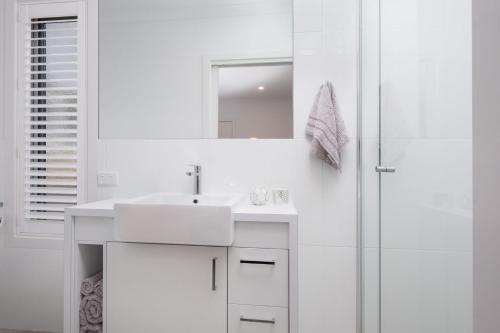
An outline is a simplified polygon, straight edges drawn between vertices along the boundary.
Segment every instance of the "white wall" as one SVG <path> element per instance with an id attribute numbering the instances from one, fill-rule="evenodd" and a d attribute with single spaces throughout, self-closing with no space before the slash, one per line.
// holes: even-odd
<path id="1" fill-rule="evenodd" d="M 61 250 L 18 248 L 6 245 L 4 241 L 0 241 L 0 327 L 8 328 L 62 332 L 63 294 L 63 254 Z"/>
<path id="2" fill-rule="evenodd" d="M 326 333 L 331 332 L 355 333 L 356 269 L 356 93 L 357 3 L 350 0 L 295 0 L 295 60 L 294 127 L 295 139 L 291 140 L 104 140 L 98 141 L 97 169 L 119 172 L 120 184 L 115 188 L 97 188 L 93 176 L 89 182 L 89 198 L 93 200 L 115 196 L 124 196 L 153 191 L 191 191 L 192 180 L 184 175 L 187 163 L 200 162 L 204 168 L 204 187 L 207 192 L 228 191 L 247 192 L 258 186 L 289 188 L 300 214 L 299 233 L 300 332 Z M 0 327 L 58 331 L 62 330 L 62 252 L 57 250 L 42 250 L 23 248 L 14 248 L 7 244 L 0 245 Z M 335 82 L 340 106 L 343 113 L 351 140 L 343 156 L 343 173 L 339 174 L 328 166 L 310 157 L 308 144 L 303 135 L 307 116 L 318 88 L 327 79 Z M 7 14 L 12 23 L 13 15 Z"/>
<path id="3" fill-rule="evenodd" d="M 474 80 L 474 255 L 474 333 L 487 333 L 499 331 L 500 325 L 500 268 L 498 261 L 500 254 L 500 212 L 498 208 L 500 183 L 500 157 L 499 153 L 500 141 L 499 127 L 500 121 L 500 46 L 497 41 L 500 30 L 500 3 L 496 0 L 473 0 Z"/>
<path id="4" fill-rule="evenodd" d="M 13 168 L 14 164 L 13 135 L 13 114 L 8 111 L 13 109 L 14 80 L 13 49 L 13 25 L 15 17 L 12 0 L 0 1 L 0 59 L 5 60 L 0 63 L 0 76 L 3 80 L 5 98 L 0 99 L 0 164 L 0 201 L 2 196 L 6 203 L 5 212 L 7 225 L 0 229 L 0 328 L 13 328 L 46 331 L 62 331 L 63 291 L 63 250 L 34 248 L 40 245 L 35 242 L 25 242 L 21 244 L 13 239 L 12 225 L 13 219 Z M 47 247 L 58 247 L 55 243 Z"/>
<path id="5" fill-rule="evenodd" d="M 191 190 L 192 180 L 184 175 L 187 163 L 200 162 L 204 168 L 204 188 L 206 192 L 237 191 L 247 192 L 258 186 L 289 188 L 300 214 L 299 231 L 300 252 L 299 262 L 300 332 L 326 333 L 331 332 L 355 333 L 356 267 L 356 94 L 357 5 L 355 0 L 295 0 L 295 33 L 294 140 L 121 140 L 99 140 L 98 170 L 119 172 L 120 185 L 115 188 L 91 188 L 91 197 L 96 199 L 165 190 L 187 192 Z M 344 155 L 343 174 L 339 173 L 309 156 L 309 146 L 304 136 L 306 120 L 318 88 L 326 80 L 334 80 L 340 105 L 351 139 Z"/>
<path id="6" fill-rule="evenodd" d="M 219 121 L 231 121 L 233 126 L 233 138 L 293 138 L 293 104 L 291 99 L 287 98 L 219 98 Z"/>

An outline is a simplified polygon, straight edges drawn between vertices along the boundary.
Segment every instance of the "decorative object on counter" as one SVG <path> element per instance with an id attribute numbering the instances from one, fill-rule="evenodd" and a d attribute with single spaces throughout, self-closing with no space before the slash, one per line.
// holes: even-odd
<path id="1" fill-rule="evenodd" d="M 272 190 L 273 202 L 276 204 L 285 204 L 289 202 L 289 193 L 287 189 L 274 189 Z"/>
<path id="2" fill-rule="evenodd" d="M 306 127 L 306 135 L 311 141 L 311 154 L 324 161 L 341 172 L 341 155 L 343 148 L 349 140 L 347 135 L 344 121 L 338 109 L 338 104 L 334 88 L 332 83 L 328 81 L 321 86 L 319 91 L 316 96 Z"/>
<path id="3" fill-rule="evenodd" d="M 79 312 L 80 320 L 80 333 L 102 333 L 103 311 L 103 289 L 102 291 L 103 275 L 101 272 L 83 280 L 81 284 L 81 299 Z"/>
<path id="4" fill-rule="evenodd" d="M 262 188 L 258 188 L 251 192 L 250 195 L 250 200 L 253 205 L 257 205 L 260 206 L 265 205 L 268 201 L 269 197 L 268 199 L 269 194 L 267 190 Z"/>

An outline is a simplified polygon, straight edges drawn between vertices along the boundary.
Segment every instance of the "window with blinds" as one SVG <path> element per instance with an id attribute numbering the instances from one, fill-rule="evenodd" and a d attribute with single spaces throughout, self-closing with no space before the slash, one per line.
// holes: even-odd
<path id="1" fill-rule="evenodd" d="M 79 167 L 79 82 L 79 51 L 78 16 L 59 16 L 57 17 L 24 17 L 24 79 L 23 83 L 24 117 L 24 148 L 19 157 L 23 163 L 24 185 L 22 202 L 24 223 L 59 223 L 64 221 L 64 208 L 77 204 L 78 199 Z"/>

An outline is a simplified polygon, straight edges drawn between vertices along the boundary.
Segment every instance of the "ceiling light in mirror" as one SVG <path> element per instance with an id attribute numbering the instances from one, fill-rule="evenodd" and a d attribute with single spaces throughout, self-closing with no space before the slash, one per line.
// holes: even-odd
<path id="1" fill-rule="evenodd" d="M 293 138 L 293 67 L 291 62 L 277 62 L 275 63 L 251 64 L 224 66 L 218 66 L 214 69 L 217 73 L 217 106 L 219 126 L 218 138 Z"/>

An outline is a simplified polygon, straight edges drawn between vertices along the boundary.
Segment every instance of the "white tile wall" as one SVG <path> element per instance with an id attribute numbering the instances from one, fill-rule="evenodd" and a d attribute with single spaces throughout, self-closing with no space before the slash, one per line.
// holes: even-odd
<path id="1" fill-rule="evenodd" d="M 95 200 L 115 196 L 128 196 L 154 191 L 191 191 L 192 180 L 184 175 L 188 163 L 200 163 L 204 168 L 204 190 L 208 192 L 232 191 L 237 192 L 247 192 L 256 187 L 282 187 L 289 188 L 299 211 L 300 275 L 299 279 L 300 299 L 300 332 L 326 333 L 331 332 L 355 333 L 355 310 L 356 262 L 355 258 L 356 212 L 356 104 L 357 8 L 356 1 L 344 0 L 295 0 L 295 48 L 294 140 L 178 140 L 158 141 L 136 140 L 99 140 L 98 170 L 119 173 L 120 185 L 115 188 L 97 188 Z M 305 123 L 318 87 L 326 80 L 332 80 L 336 86 L 339 103 L 352 139 L 344 154 L 343 170 L 341 174 L 309 156 L 309 147 L 304 135 Z"/>
<path id="2" fill-rule="evenodd" d="M 323 6 L 324 0 L 295 0 L 294 5 L 295 16 L 294 19 L 294 30 L 297 32 L 322 31 L 324 27 L 323 16 Z"/>
<path id="3" fill-rule="evenodd" d="M 184 175 L 188 163 L 201 163 L 204 168 L 204 187 L 206 192 L 247 192 L 258 186 L 289 188 L 300 214 L 300 332 L 326 333 L 330 332 L 355 333 L 355 261 L 356 115 L 356 0 L 295 0 L 295 69 L 294 120 L 295 140 L 172 140 L 160 141 L 138 140 L 100 140 L 97 149 L 97 171 L 118 172 L 119 187 L 97 187 L 95 178 L 89 180 L 91 200 L 132 195 L 156 191 L 191 191 L 192 180 Z M 62 252 L 57 250 L 17 249 L 9 248 L 0 243 L 0 327 L 58 331 L 62 326 Z M 333 80 L 337 89 L 338 100 L 352 139 L 344 154 L 343 174 L 339 174 L 309 156 L 309 147 L 304 135 L 306 119 L 318 88 L 326 80 Z M 38 307 L 40 301 L 46 301 L 50 306 Z M 24 286 L 24 291 L 12 286 Z M 4 307 L 3 301 L 8 299 L 8 306 Z M 14 313 L 25 313 L 21 318 Z"/>
<path id="4" fill-rule="evenodd" d="M 351 247 L 307 246 L 302 246 L 299 252 L 299 258 L 301 265 L 299 276 L 300 290 L 299 296 L 300 302 L 300 332 L 356 332 L 356 326 L 356 271 L 354 263 L 356 259 L 356 249 Z"/>
<path id="5" fill-rule="evenodd" d="M 63 309 L 63 252 L 59 250 L 16 248 L 6 246 L 0 233 L 0 328 L 5 328 L 27 330 L 40 330 L 54 332 L 62 331 Z"/>

